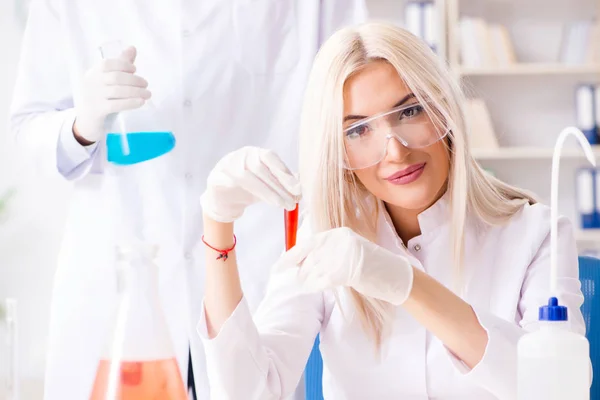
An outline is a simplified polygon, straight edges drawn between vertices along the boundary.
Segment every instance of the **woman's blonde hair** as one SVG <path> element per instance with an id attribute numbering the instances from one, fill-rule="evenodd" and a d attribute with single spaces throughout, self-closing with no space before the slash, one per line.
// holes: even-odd
<path id="1" fill-rule="evenodd" d="M 306 90 L 302 114 L 300 136 L 300 175 L 311 226 L 315 233 L 339 227 L 349 227 L 366 238 L 375 241 L 378 213 L 377 201 L 354 177 L 352 172 L 344 169 L 345 153 L 342 128 L 343 112 L 343 92 L 345 82 L 370 62 L 384 60 L 394 67 L 405 84 L 427 111 L 433 122 L 439 129 L 449 129 L 450 169 L 448 183 L 451 223 L 455 289 L 459 290 L 464 246 L 462 235 L 468 214 L 490 225 L 502 224 L 528 202 L 536 202 L 532 195 L 498 180 L 483 171 L 472 157 L 468 144 L 468 129 L 463 108 L 465 97 L 458 83 L 453 77 L 444 63 L 424 42 L 407 31 L 393 25 L 382 23 L 368 23 L 338 31 L 323 45 L 315 59 Z M 379 348 L 390 321 L 392 309 L 388 304 L 362 295 L 351 289 L 353 300 L 364 328 Z"/>

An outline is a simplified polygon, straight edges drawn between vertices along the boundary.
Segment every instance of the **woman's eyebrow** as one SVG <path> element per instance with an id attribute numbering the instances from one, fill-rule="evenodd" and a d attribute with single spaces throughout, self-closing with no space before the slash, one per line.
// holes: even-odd
<path id="1" fill-rule="evenodd" d="M 390 108 L 395 108 L 401 106 L 409 100 L 410 100 L 416 97 L 415 96 L 413 93 L 409 93 L 404 97 L 397 103 L 393 106 Z"/>
<path id="2" fill-rule="evenodd" d="M 394 105 L 390 108 L 395 108 L 401 106 L 409 100 L 415 97 L 414 93 L 409 93 L 400 100 Z M 343 122 L 346 122 L 350 120 L 359 120 L 363 119 L 368 118 L 368 116 L 356 115 L 352 115 L 352 114 L 344 117 Z"/>

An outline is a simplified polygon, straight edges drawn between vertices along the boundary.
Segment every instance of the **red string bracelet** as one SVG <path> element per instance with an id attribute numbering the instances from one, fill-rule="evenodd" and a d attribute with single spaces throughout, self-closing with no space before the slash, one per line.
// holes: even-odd
<path id="1" fill-rule="evenodd" d="M 203 235 L 202 237 L 202 241 L 206 246 L 215 251 L 219 253 L 219 256 L 215 259 L 218 260 L 223 259 L 225 262 L 228 258 L 228 253 L 234 250 L 236 246 L 237 240 L 235 235 L 233 235 L 234 241 L 234 243 L 232 247 L 228 249 L 223 250 L 212 247 L 211 245 L 206 242 Z"/>

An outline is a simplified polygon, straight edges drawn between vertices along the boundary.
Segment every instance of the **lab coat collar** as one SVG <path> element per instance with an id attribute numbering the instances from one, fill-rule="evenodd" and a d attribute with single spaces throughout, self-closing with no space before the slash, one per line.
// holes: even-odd
<path id="1" fill-rule="evenodd" d="M 450 195 L 447 189 L 446 192 L 432 205 L 418 215 L 418 219 L 422 235 L 436 230 L 440 227 L 448 222 L 450 218 Z"/>
<path id="2" fill-rule="evenodd" d="M 418 219 L 421 232 L 421 236 L 427 235 L 434 232 L 441 227 L 447 224 L 450 218 L 450 195 L 448 189 L 438 200 L 427 209 L 422 212 L 418 215 Z M 396 231 L 390 216 L 385 206 L 385 202 L 379 201 L 379 207 L 380 212 L 379 221 L 379 227 L 380 233 L 389 234 L 393 235 L 396 241 L 396 245 L 400 247 L 404 246 Z"/>

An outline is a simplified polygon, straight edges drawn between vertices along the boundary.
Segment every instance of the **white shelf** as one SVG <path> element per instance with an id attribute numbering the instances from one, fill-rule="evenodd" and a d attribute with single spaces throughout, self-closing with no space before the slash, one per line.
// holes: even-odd
<path id="1" fill-rule="evenodd" d="M 580 229 L 576 234 L 576 240 L 581 243 L 593 243 L 600 244 L 600 229 Z"/>
<path id="2" fill-rule="evenodd" d="M 552 159 L 554 148 L 524 147 L 501 147 L 497 149 L 472 149 L 471 151 L 474 157 L 479 160 L 515 160 L 522 159 L 526 160 L 545 159 Z M 580 158 L 585 160 L 585 155 L 582 149 L 576 148 L 567 148 L 562 151 L 561 159 L 567 158 L 576 159 Z M 596 157 L 600 158 L 600 146 L 592 146 Z"/>
<path id="3" fill-rule="evenodd" d="M 531 75 L 592 75 L 596 74 L 600 75 L 600 65 L 586 65 L 574 66 L 558 64 L 551 64 L 534 63 L 530 64 L 517 64 L 510 66 L 503 67 L 477 68 L 457 67 L 456 70 L 460 76 L 508 76 Z"/>

